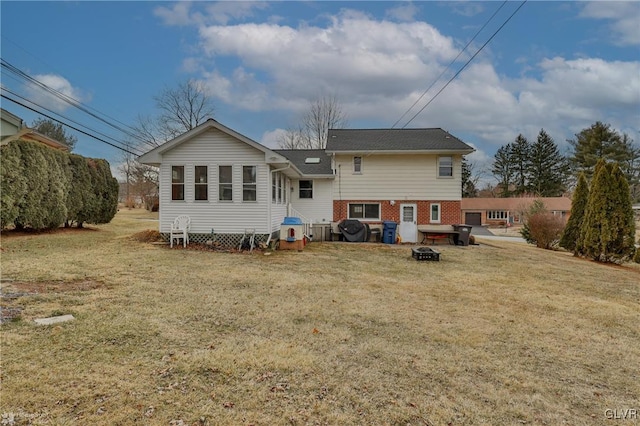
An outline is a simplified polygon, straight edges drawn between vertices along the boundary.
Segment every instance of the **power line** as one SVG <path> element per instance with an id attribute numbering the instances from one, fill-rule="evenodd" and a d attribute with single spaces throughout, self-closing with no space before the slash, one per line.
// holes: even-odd
<path id="1" fill-rule="evenodd" d="M 124 152 L 134 155 L 138 156 L 141 154 L 133 152 L 129 150 L 116 145 L 82 130 L 68 124 L 60 120 L 48 115 L 41 112 L 5 95 L 6 94 L 0 94 L 1 97 L 6 99 L 14 103 L 23 107 L 46 117 L 52 120 L 62 124 L 72 129 L 92 138 L 109 145 Z"/>
<path id="2" fill-rule="evenodd" d="M 50 113 L 60 117 L 70 122 L 82 127 L 95 134 L 97 134 L 109 139 L 119 144 L 123 144 L 120 141 L 110 136 L 89 127 L 72 119 L 54 111 L 20 95 L 10 90 L 5 87 L 2 87 L 2 90 L 35 106 Z M 45 115 L 41 112 L 34 109 L 31 110 L 40 114 Z M 66 123 L 60 120 L 55 120 L 62 124 L 67 125 Z"/>
<path id="3" fill-rule="evenodd" d="M 460 69 L 425 105 L 401 128 L 405 128 L 409 124 L 429 105 L 434 101 L 437 97 L 469 64 L 484 48 L 502 29 L 525 4 L 528 0 L 524 0 L 520 5 L 490 37 L 476 52 Z"/>
<path id="4" fill-rule="evenodd" d="M 420 96 L 402 115 L 390 128 L 395 128 L 398 123 L 408 114 L 410 110 L 414 108 L 420 101 L 431 89 L 458 59 L 466 50 L 470 45 L 484 29 L 493 19 L 509 0 L 505 0 L 494 12 L 492 15 L 484 24 L 467 43 L 464 47 L 452 61 L 447 66 L 438 76 L 431 84 Z"/>
<path id="5" fill-rule="evenodd" d="M 60 92 L 54 89 L 26 73 L 2 58 L 0 63 L 3 68 L 51 94 L 55 97 L 95 118 L 113 128 L 151 147 L 155 147 L 156 145 L 140 136 L 135 129 L 105 114 L 100 112 L 95 109 L 84 104 L 78 100 L 70 96 Z M 102 115 L 123 125 L 121 126 L 113 123 L 99 116 L 98 114 Z M 96 113 L 92 112 L 91 110 L 96 111 Z"/>

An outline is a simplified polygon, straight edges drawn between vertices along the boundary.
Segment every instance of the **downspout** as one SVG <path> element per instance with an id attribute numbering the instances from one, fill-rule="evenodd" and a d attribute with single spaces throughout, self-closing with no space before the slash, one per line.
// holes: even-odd
<path id="1" fill-rule="evenodd" d="M 268 204 L 269 208 L 268 209 L 268 229 L 270 230 L 268 238 L 266 244 L 268 246 L 272 237 L 273 232 L 272 227 L 272 210 L 271 205 L 272 207 L 273 198 Z M 291 163 L 289 162 L 286 167 L 278 169 L 271 170 L 271 179 L 270 179 L 268 191 L 271 192 L 273 184 L 274 174 L 277 172 L 283 171 L 288 169 L 291 167 Z M 287 212 L 289 208 L 290 198 L 286 198 L 288 199 L 287 206 Z M 272 198 L 271 196 L 267 198 Z"/>

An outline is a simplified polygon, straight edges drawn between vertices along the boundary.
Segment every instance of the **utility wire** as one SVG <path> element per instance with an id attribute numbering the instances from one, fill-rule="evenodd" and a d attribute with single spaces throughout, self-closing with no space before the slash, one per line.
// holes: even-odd
<path id="1" fill-rule="evenodd" d="M 109 145 L 124 152 L 134 155 L 139 156 L 140 154 L 121 147 L 107 141 L 75 127 L 68 124 L 60 120 L 48 115 L 43 113 L 20 102 L 4 94 L 0 94 L 1 97 L 6 99 L 14 103 L 23 107 L 46 117 L 52 120 L 62 124 L 72 129 L 92 138 Z"/>
<path id="2" fill-rule="evenodd" d="M 433 87 L 466 50 L 477 37 L 493 19 L 503 7 L 504 7 L 508 0 L 505 0 L 494 12 L 492 15 L 484 24 L 467 43 L 461 51 L 458 54 L 447 66 L 438 76 L 431 84 L 420 96 L 402 115 L 390 128 L 395 128 L 398 123 L 412 110 Z"/>
<path id="3" fill-rule="evenodd" d="M 1 66 L 10 72 L 37 86 L 66 103 L 77 108 L 111 127 L 151 147 L 155 147 L 156 145 L 140 136 L 135 129 L 105 114 L 100 112 L 95 109 L 84 104 L 78 100 L 70 96 L 56 90 L 36 79 L 13 65 L 4 59 L 1 59 Z M 123 127 L 113 123 L 100 116 L 100 114 L 123 125 Z M 91 111 L 96 111 L 98 114 Z"/>
<path id="4" fill-rule="evenodd" d="M 68 121 L 84 128 L 88 131 L 94 132 L 92 133 L 97 134 L 109 139 L 113 141 L 118 144 L 122 144 L 120 141 L 110 136 L 89 127 L 70 118 L 56 112 L 22 96 L 10 90 L 5 87 L 2 87 L 2 90 L 16 97 L 52 114 L 54 114 Z M 59 122 L 66 125 L 64 121 L 56 120 Z"/>
<path id="5" fill-rule="evenodd" d="M 455 75 L 451 77 L 447 83 L 420 109 L 402 128 L 406 128 L 406 126 L 412 122 L 422 111 L 434 101 L 437 97 L 469 64 L 484 48 L 502 29 L 524 5 L 528 0 L 524 0 L 520 5 L 505 21 L 477 51 L 460 69 Z"/>

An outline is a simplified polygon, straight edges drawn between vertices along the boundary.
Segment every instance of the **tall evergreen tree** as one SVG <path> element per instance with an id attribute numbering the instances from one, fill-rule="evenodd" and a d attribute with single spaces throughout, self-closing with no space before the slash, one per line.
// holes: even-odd
<path id="1" fill-rule="evenodd" d="M 512 162 L 512 144 L 506 144 L 498 149 L 494 156 L 494 160 L 492 168 L 492 173 L 498 180 L 498 186 L 501 190 L 500 197 L 510 197 L 512 194 L 510 187 L 513 183 L 514 175 L 514 170 Z"/>
<path id="2" fill-rule="evenodd" d="M 635 221 L 630 194 L 628 182 L 620 167 L 614 163 L 611 170 L 611 180 L 613 184 L 611 191 L 611 196 L 612 204 L 610 210 L 610 217 L 611 229 L 613 233 L 612 240 L 607 250 L 610 256 L 617 261 L 627 261 L 632 259 L 635 252 Z"/>
<path id="3" fill-rule="evenodd" d="M 523 195 L 529 191 L 528 178 L 528 174 L 531 163 L 530 159 L 532 146 L 522 134 L 519 134 L 511 145 L 511 160 L 514 177 L 514 188 L 513 195 Z"/>
<path id="4" fill-rule="evenodd" d="M 598 261 L 609 262 L 617 262 L 629 260 L 635 250 L 633 243 L 635 232 L 635 227 L 633 223 L 629 223 L 632 216 L 631 204 L 627 181 L 617 165 L 613 163 L 607 163 L 602 159 L 596 164 L 594 176 L 581 229 L 581 235 L 578 249 L 586 256 Z"/>
<path id="5" fill-rule="evenodd" d="M 561 196 L 565 189 L 566 183 L 569 173 L 569 166 L 567 161 L 561 154 L 554 140 L 548 135 L 544 129 L 540 129 L 536 142 L 531 145 L 530 150 L 530 158 L 527 171 L 529 187 L 537 196 L 546 197 L 552 197 Z"/>
<path id="6" fill-rule="evenodd" d="M 603 159 L 612 162 L 623 164 L 631 162 L 639 157 L 640 153 L 628 136 L 622 136 L 608 124 L 598 121 L 588 128 L 584 129 L 579 133 L 575 135 L 575 139 L 568 141 L 573 150 L 569 159 L 574 170 L 579 173 L 581 171 L 585 172 L 587 178 L 594 176 L 595 166 L 599 159 Z M 627 170 L 623 170 L 627 174 Z"/>
<path id="7" fill-rule="evenodd" d="M 574 255 L 579 255 L 579 250 L 578 249 L 582 224 L 589 195 L 589 190 L 587 181 L 584 173 L 581 173 L 579 177 L 577 185 L 572 198 L 572 203 L 570 215 L 560 241 L 560 246 L 574 253 Z"/>

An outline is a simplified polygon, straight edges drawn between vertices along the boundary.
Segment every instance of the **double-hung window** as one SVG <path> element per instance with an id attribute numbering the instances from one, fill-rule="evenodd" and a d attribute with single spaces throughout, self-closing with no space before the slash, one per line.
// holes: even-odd
<path id="1" fill-rule="evenodd" d="M 380 218 L 380 204 L 376 203 L 350 203 L 348 210 L 348 219 L 356 219 L 379 220 Z"/>
<path id="2" fill-rule="evenodd" d="M 243 166 L 243 201 L 257 201 L 257 166 Z"/>
<path id="3" fill-rule="evenodd" d="M 362 172 L 362 157 L 360 156 L 357 156 L 353 157 L 353 173 L 356 174 L 361 174 Z"/>
<path id="4" fill-rule="evenodd" d="M 313 181 L 311 180 L 300 180 L 299 183 L 299 198 L 302 199 L 312 199 L 313 197 Z"/>
<path id="5" fill-rule="evenodd" d="M 453 177 L 453 158 L 450 156 L 440 156 L 438 159 L 438 177 Z"/>
<path id="6" fill-rule="evenodd" d="M 172 190 L 172 200 L 179 200 L 183 201 L 185 193 L 184 182 L 184 166 L 172 166 L 171 172 L 172 174 L 171 180 L 172 184 L 171 186 Z"/>
<path id="7" fill-rule="evenodd" d="M 218 174 L 219 192 L 219 201 L 233 201 L 232 166 L 219 166 Z"/>
<path id="8" fill-rule="evenodd" d="M 195 180 L 194 184 L 195 200 L 208 200 L 208 166 L 195 166 Z"/>

